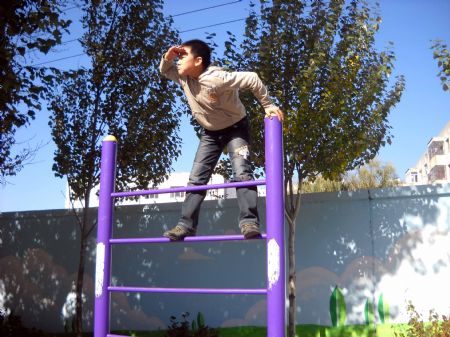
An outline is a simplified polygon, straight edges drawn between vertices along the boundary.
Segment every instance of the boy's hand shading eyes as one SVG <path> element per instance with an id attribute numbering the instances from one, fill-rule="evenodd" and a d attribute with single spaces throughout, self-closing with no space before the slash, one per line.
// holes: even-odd
<path id="1" fill-rule="evenodd" d="M 179 57 L 182 55 L 187 54 L 187 53 L 183 46 L 173 46 L 169 48 L 164 57 L 167 61 L 171 61 L 177 57 Z"/>

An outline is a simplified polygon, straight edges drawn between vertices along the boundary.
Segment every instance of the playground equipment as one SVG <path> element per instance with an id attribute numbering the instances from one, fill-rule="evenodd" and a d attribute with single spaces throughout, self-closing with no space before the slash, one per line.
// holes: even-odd
<path id="1" fill-rule="evenodd" d="M 115 291 L 126 292 L 171 293 L 218 294 L 267 294 L 267 337 L 284 337 L 286 324 L 285 319 L 285 302 L 286 298 L 285 285 L 284 218 L 283 166 L 282 135 L 282 124 L 275 118 L 265 118 L 265 157 L 266 179 L 260 180 L 201 186 L 189 186 L 180 188 L 125 192 L 114 192 L 116 159 L 116 139 L 112 136 L 105 137 L 102 144 L 101 168 L 96 257 L 94 337 L 120 337 L 109 333 L 109 309 L 110 293 Z M 226 289 L 204 288 L 155 288 L 133 287 L 118 287 L 110 285 L 111 271 L 111 245 L 144 243 L 153 244 L 165 244 L 171 242 L 166 238 L 111 238 L 114 204 L 114 198 L 175 192 L 184 192 L 223 188 L 252 186 L 266 185 L 266 233 L 261 237 L 267 241 L 267 288 L 259 289 Z M 243 235 L 210 236 L 186 237 L 183 241 L 190 242 L 244 240 Z"/>

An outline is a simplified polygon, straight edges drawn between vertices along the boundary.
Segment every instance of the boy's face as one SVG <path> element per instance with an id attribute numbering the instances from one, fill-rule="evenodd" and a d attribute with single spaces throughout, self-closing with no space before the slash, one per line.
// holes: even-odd
<path id="1" fill-rule="evenodd" d="M 182 76 L 197 76 L 199 71 L 203 69 L 202 62 L 202 57 L 195 57 L 191 52 L 191 47 L 187 46 L 183 46 L 183 51 L 179 55 L 179 59 L 177 65 L 178 74 Z"/>

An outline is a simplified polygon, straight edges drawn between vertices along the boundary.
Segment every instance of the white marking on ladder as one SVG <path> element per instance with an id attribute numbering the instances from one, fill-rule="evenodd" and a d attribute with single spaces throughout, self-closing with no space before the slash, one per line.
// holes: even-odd
<path id="1" fill-rule="evenodd" d="M 280 275 L 280 248 L 275 239 L 271 239 L 268 243 L 268 279 L 269 287 L 268 285 L 269 290 L 271 290 L 273 286 L 277 283 Z"/>
<path id="2" fill-rule="evenodd" d="M 95 289 L 95 295 L 96 297 L 100 297 L 102 295 L 103 291 L 104 269 L 105 261 L 105 247 L 104 243 L 98 243 L 97 245 L 96 254 L 96 258 Z"/>

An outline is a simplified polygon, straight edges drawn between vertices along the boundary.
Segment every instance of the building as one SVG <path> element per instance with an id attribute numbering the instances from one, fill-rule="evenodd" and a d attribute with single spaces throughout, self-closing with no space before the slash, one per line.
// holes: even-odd
<path id="1" fill-rule="evenodd" d="M 421 157 L 415 166 L 407 170 L 405 174 L 405 180 L 406 184 L 415 185 L 433 184 L 440 183 L 450 182 L 450 146 L 449 142 L 450 134 L 450 122 L 448 122 L 444 129 L 435 137 L 431 138 L 427 145 L 426 152 Z"/>
<path id="2" fill-rule="evenodd" d="M 185 192 L 175 192 L 173 193 L 155 194 L 133 198 L 125 198 L 117 199 L 116 205 L 129 205 L 152 204 L 179 202 L 184 202 Z M 170 174 L 166 180 L 155 188 L 148 188 L 151 189 L 166 189 L 186 186 L 189 178 L 189 172 L 175 172 Z M 235 188 L 224 188 L 226 189 L 208 190 L 205 200 L 212 200 L 236 198 L 236 192 Z M 98 194 L 99 190 L 99 186 L 96 186 L 91 193 L 90 198 L 90 207 L 98 207 L 99 201 Z M 222 175 L 214 174 L 211 178 L 208 184 L 223 184 L 225 180 Z M 67 187 L 65 202 L 65 208 L 67 209 L 71 208 L 71 203 L 69 197 L 69 192 Z M 263 186 L 258 188 L 258 196 L 265 197 L 265 186 Z M 75 209 L 84 207 L 80 201 L 76 201 L 74 205 Z"/>

